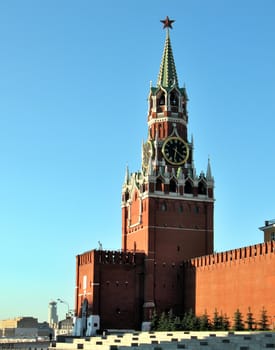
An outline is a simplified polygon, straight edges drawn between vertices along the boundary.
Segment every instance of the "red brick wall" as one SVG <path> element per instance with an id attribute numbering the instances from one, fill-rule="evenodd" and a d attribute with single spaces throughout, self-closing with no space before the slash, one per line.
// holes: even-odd
<path id="1" fill-rule="evenodd" d="M 259 320 L 261 311 L 264 306 L 272 324 L 274 322 L 275 310 L 275 299 L 274 295 L 275 281 L 275 242 L 271 241 L 266 243 L 251 246 L 193 259 L 186 263 L 184 271 L 185 285 L 185 290 L 184 297 L 186 309 L 193 308 L 197 315 L 202 314 L 206 311 L 212 318 L 215 308 L 218 312 L 226 313 L 228 317 L 232 318 L 237 308 L 239 308 L 245 320 L 249 306 L 255 318 Z"/>
<path id="2" fill-rule="evenodd" d="M 122 211 L 122 223 L 123 221 L 122 230 L 122 251 L 129 251 L 148 252 L 148 198 L 144 199 L 141 204 L 138 191 L 135 191 L 132 197 L 132 203 L 130 208 L 124 207 Z M 130 228 L 129 225 L 129 221 L 130 223 Z"/>
<path id="3" fill-rule="evenodd" d="M 185 260 L 194 257 L 212 253 L 213 251 L 213 203 L 200 201 L 182 201 L 174 199 L 145 198 L 142 202 L 141 222 L 138 225 L 138 218 L 140 214 L 140 205 L 139 198 L 133 199 L 130 211 L 131 213 L 131 228 L 124 224 L 122 234 L 123 250 L 128 251 L 134 250 L 147 252 L 151 251 L 156 253 L 155 258 L 167 261 L 174 261 L 176 251 L 177 260 Z M 123 222 L 125 222 L 126 208 L 123 209 Z M 167 207 L 163 211 L 163 205 Z"/>
<path id="4" fill-rule="evenodd" d="M 213 253 L 213 202 L 206 203 L 198 201 L 182 201 L 175 199 L 156 199 L 150 201 L 150 212 L 149 225 L 150 233 L 153 237 L 151 248 L 148 249 L 156 252 L 156 260 L 161 262 L 181 262 L 189 258 Z M 166 210 L 163 210 L 163 206 L 166 206 Z"/>
<path id="5" fill-rule="evenodd" d="M 116 328 L 120 329 L 122 328 L 139 329 L 142 321 L 143 290 L 143 274 L 138 273 L 139 267 L 135 266 L 128 267 L 124 265 L 114 264 L 109 265 L 102 265 L 101 274 L 100 299 L 99 304 L 99 313 L 101 316 L 101 326 L 104 328 Z"/>
<path id="6" fill-rule="evenodd" d="M 142 321 L 143 289 L 143 281 L 144 275 L 143 266 L 144 254 L 139 254 L 123 253 L 116 251 L 101 251 L 93 250 L 77 256 L 76 281 L 77 279 L 76 298 L 76 314 L 81 316 L 81 305 L 85 297 L 89 302 L 88 314 L 100 314 L 100 324 L 101 328 L 131 328 L 138 329 Z M 83 282 L 83 276 L 87 276 L 86 290 L 84 289 Z"/>
<path id="7" fill-rule="evenodd" d="M 127 226 L 123 227 L 122 239 L 124 249 L 129 250 L 143 251 L 147 256 L 145 262 L 144 297 L 146 303 L 154 302 L 158 312 L 167 311 L 172 308 L 175 312 L 179 313 L 183 312 L 183 275 L 182 262 L 193 257 L 204 255 L 213 252 L 213 203 L 190 199 L 183 201 L 176 198 L 175 199 L 147 197 L 142 201 L 142 219 L 140 223 L 131 227 Z M 130 223 L 134 224 L 137 223 L 137 218 L 140 214 L 140 206 L 138 197 L 135 194 L 132 198 L 131 213 L 131 217 L 136 219 Z"/>
<path id="8" fill-rule="evenodd" d="M 75 308 L 77 316 L 81 316 L 81 305 L 84 299 L 87 298 L 91 309 L 92 307 L 92 301 L 94 298 L 94 282 L 96 282 L 94 276 L 94 263 L 95 259 L 96 251 L 90 251 L 76 256 L 76 278 L 75 301 Z M 86 283 L 86 289 L 83 283 L 83 276 L 85 275 L 87 276 Z"/>

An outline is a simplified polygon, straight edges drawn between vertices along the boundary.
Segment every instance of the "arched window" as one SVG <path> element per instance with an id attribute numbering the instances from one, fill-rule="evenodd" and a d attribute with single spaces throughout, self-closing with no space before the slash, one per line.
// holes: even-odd
<path id="1" fill-rule="evenodd" d="M 158 178 L 156 182 L 156 191 L 163 191 L 163 183 L 161 179 L 162 178 Z"/>
<path id="2" fill-rule="evenodd" d="M 88 308 L 89 304 L 87 299 L 86 297 L 83 301 L 83 302 L 81 306 L 81 315 L 82 317 L 86 317 L 88 310 Z"/>
<path id="3" fill-rule="evenodd" d="M 182 108 L 184 115 L 186 112 L 186 104 L 185 100 L 183 100 L 182 104 Z"/>
<path id="4" fill-rule="evenodd" d="M 176 91 L 172 91 L 170 95 L 170 102 L 171 106 L 178 106 L 179 98 L 178 100 L 178 95 Z"/>
<path id="5" fill-rule="evenodd" d="M 126 190 L 125 195 L 125 200 L 127 201 L 129 198 L 129 192 L 130 191 Z"/>
<path id="6" fill-rule="evenodd" d="M 199 182 L 198 187 L 198 194 L 206 195 L 206 186 L 204 181 L 203 180 Z"/>
<path id="7" fill-rule="evenodd" d="M 165 98 L 165 94 L 164 91 L 160 90 L 157 95 L 157 111 L 159 111 L 159 112 L 163 110 L 163 106 L 164 106 L 166 102 Z"/>
<path id="8" fill-rule="evenodd" d="M 169 192 L 177 192 L 177 184 L 175 180 L 173 178 L 170 182 L 169 187 Z"/>
<path id="9" fill-rule="evenodd" d="M 184 191 L 184 192 L 188 194 L 192 194 L 193 192 L 193 188 L 192 184 L 190 180 L 187 180 L 185 184 Z"/>
<path id="10" fill-rule="evenodd" d="M 163 211 L 167 211 L 167 205 L 164 201 L 161 205 L 161 210 Z"/>
<path id="11" fill-rule="evenodd" d="M 165 103 L 165 97 L 164 93 L 162 93 L 159 98 L 158 101 L 158 105 L 164 105 Z"/>

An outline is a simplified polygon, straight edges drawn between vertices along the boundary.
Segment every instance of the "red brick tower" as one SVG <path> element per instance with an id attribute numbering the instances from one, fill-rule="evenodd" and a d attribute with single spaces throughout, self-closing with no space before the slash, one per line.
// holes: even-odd
<path id="1" fill-rule="evenodd" d="M 153 309 L 160 311 L 172 309 L 179 313 L 184 310 L 183 289 L 183 271 L 182 264 L 183 260 L 213 253 L 213 207 L 214 201 L 213 194 L 214 184 L 209 161 L 206 173 L 202 172 L 197 176 L 193 156 L 193 140 L 189 142 L 187 130 L 188 118 L 187 105 L 188 99 L 185 87 L 179 87 L 170 38 L 169 28 L 172 28 L 172 21 L 167 17 L 163 22 L 166 33 L 165 45 L 156 87 L 151 86 L 148 98 L 148 139 L 143 145 L 141 171 L 134 173 L 130 175 L 127 169 L 122 191 L 122 250 L 126 252 L 133 251 L 145 253 L 144 286 L 144 320 L 149 320 Z"/>

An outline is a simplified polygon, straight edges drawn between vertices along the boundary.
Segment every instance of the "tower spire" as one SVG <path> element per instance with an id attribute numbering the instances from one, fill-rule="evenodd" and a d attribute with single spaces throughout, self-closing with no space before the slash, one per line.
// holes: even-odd
<path id="1" fill-rule="evenodd" d="M 212 181 L 213 180 L 211 168 L 210 161 L 210 157 L 208 157 L 208 163 L 207 167 L 206 178 L 208 181 Z"/>
<path id="2" fill-rule="evenodd" d="M 130 177 L 129 174 L 129 168 L 127 163 L 125 173 L 124 184 L 126 184 L 126 186 L 129 182 Z"/>
<path id="3" fill-rule="evenodd" d="M 174 59 L 172 49 L 169 31 L 169 28 L 173 29 L 172 28 L 172 24 L 175 20 L 170 20 L 168 16 L 167 15 L 166 19 L 161 21 L 163 24 L 163 28 L 166 28 L 166 37 L 164 49 L 158 77 L 158 81 L 157 86 L 162 86 L 160 87 L 168 88 L 173 86 L 178 86 L 178 81 Z"/>

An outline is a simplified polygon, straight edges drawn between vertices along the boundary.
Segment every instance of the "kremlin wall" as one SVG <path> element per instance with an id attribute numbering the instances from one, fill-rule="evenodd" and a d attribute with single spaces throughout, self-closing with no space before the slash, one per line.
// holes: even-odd
<path id="1" fill-rule="evenodd" d="M 266 309 L 269 321 L 270 328 L 275 329 L 275 300 L 274 296 L 275 276 L 275 241 L 268 241 L 263 243 L 214 254 L 202 256 L 185 261 L 180 265 L 182 287 L 181 294 L 184 311 L 192 310 L 199 316 L 206 312 L 211 317 L 216 309 L 220 314 L 227 315 L 232 323 L 234 313 L 238 308 L 245 317 L 250 307 L 254 319 L 260 320 L 261 309 Z M 77 310 L 81 310 L 81 299 L 78 295 L 85 295 L 88 299 L 93 301 L 88 312 L 101 315 L 101 323 L 108 328 L 122 328 L 136 329 L 142 320 L 144 264 L 145 254 L 141 253 L 126 253 L 115 251 L 93 250 L 77 256 L 77 275 L 91 275 L 84 286 L 77 280 L 79 287 L 76 291 Z M 172 265 L 163 267 L 171 275 L 175 269 Z M 96 285 L 93 281 L 97 281 Z"/>
<path id="2" fill-rule="evenodd" d="M 273 330 L 275 327 L 275 298 L 274 294 L 275 280 L 275 241 L 268 241 L 264 243 L 191 259 L 184 264 L 184 273 L 185 289 L 184 298 L 186 301 L 186 307 L 195 310 L 196 314 L 200 315 L 206 311 L 212 315 L 214 310 L 227 315 L 232 319 L 235 311 L 239 309 L 245 317 L 250 307 L 255 319 L 260 320 L 261 309 L 265 308 L 269 317 L 269 324 Z"/>
<path id="3" fill-rule="evenodd" d="M 93 317 L 100 319 L 100 329 L 149 329 L 154 311 L 158 314 L 172 310 L 173 314 L 181 317 L 191 309 L 198 317 L 206 312 L 211 318 L 215 311 L 228 317 L 231 323 L 237 308 L 245 318 L 249 307 L 256 321 L 259 321 L 261 311 L 266 310 L 270 329 L 274 328 L 275 308 L 275 221 L 267 221 L 261 229 L 264 233 L 264 243 L 214 254 L 214 181 L 209 158 L 206 171 L 201 171 L 198 176 L 195 165 L 193 138 L 188 139 L 188 124 L 189 116 L 187 106 L 189 100 L 185 87 L 179 87 L 170 36 L 173 21 L 167 17 L 162 21 L 166 34 L 165 44 L 156 86 L 150 85 L 147 116 L 148 136 L 142 147 L 142 162 L 140 171 L 130 173 L 127 167 L 122 190 L 121 204 L 122 212 L 122 250 L 117 251 L 92 250 L 76 256 L 76 278 L 75 303 L 77 331 L 76 335 L 80 336 L 89 335 L 88 328 Z M 99 327 L 97 320 L 94 326 Z"/>

